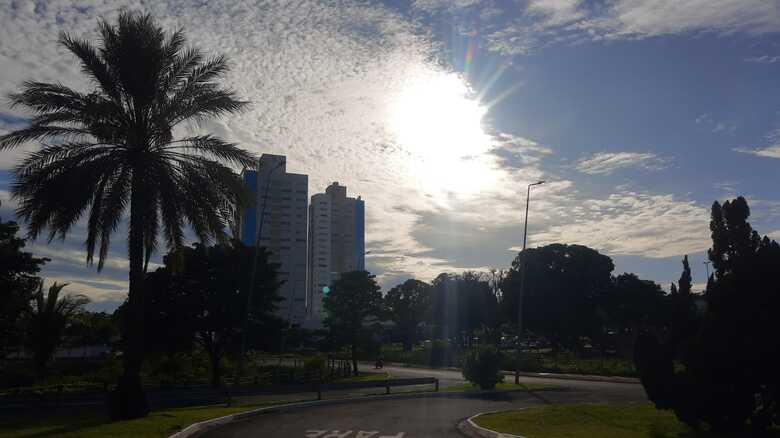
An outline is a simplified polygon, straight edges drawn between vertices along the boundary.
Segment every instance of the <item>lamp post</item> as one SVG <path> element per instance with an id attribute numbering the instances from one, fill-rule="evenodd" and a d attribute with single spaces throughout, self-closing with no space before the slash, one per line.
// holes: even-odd
<path id="1" fill-rule="evenodd" d="M 249 316 L 256 278 L 256 271 L 259 253 L 259 247 L 265 216 L 268 194 L 271 183 L 271 177 L 275 171 L 283 165 L 285 161 L 280 161 L 266 174 L 262 206 L 260 214 L 260 219 L 256 233 L 253 249 L 253 262 L 251 270 L 250 282 L 248 286 L 247 301 L 246 311 L 244 316 L 238 372 L 238 381 L 241 377 L 245 366 L 245 361 L 248 325 Z M 236 384 L 240 384 L 237 380 Z"/>
<path id="2" fill-rule="evenodd" d="M 527 190 L 523 243 L 521 254 L 523 254 L 523 258 L 521 279 L 520 288 L 518 296 L 517 332 L 517 360 L 515 366 L 515 384 L 519 384 L 520 359 L 520 355 L 522 332 L 522 308 L 524 292 L 527 265 L 525 261 L 525 254 L 527 239 L 528 217 L 531 187 L 544 184 L 545 180 L 541 180 L 527 185 Z"/>

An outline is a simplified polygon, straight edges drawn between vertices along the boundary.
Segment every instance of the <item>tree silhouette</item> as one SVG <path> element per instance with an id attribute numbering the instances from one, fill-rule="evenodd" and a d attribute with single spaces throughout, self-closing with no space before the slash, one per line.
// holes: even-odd
<path id="1" fill-rule="evenodd" d="M 364 271 L 354 271 L 341 274 L 339 278 L 333 283 L 330 290 L 323 302 L 327 315 L 323 323 L 329 328 L 333 340 L 339 345 L 344 345 L 350 348 L 353 365 L 353 373 L 357 375 L 357 351 L 359 346 L 368 341 L 373 333 L 370 318 L 379 319 L 384 311 L 380 289 L 371 273 Z"/>
<path id="2" fill-rule="evenodd" d="M 679 419 L 695 427 L 707 424 L 717 432 L 745 436 L 752 431 L 752 436 L 760 436 L 772 423 L 777 424 L 780 419 L 780 340 L 777 336 L 780 307 L 780 287 L 774 279 L 780 262 L 780 245 L 754 231 L 748 221 L 750 212 L 746 199 L 739 197 L 721 205 L 716 201 L 712 207 L 710 229 L 712 233 L 712 247 L 707 253 L 716 271 L 709 279 L 705 296 L 707 306 L 700 317 L 691 317 L 692 306 L 684 291 L 689 289 L 689 268 L 684 258 L 682 278 L 674 295 L 683 306 L 676 306 L 669 337 L 663 345 L 651 334 L 643 335 L 636 347 L 637 368 L 649 398 L 661 409 L 673 409 Z"/>
<path id="3" fill-rule="evenodd" d="M 30 125 L 0 137 L 0 151 L 34 140 L 45 144 L 14 169 L 13 195 L 19 202 L 17 214 L 28 223 L 29 236 L 35 238 L 48 229 L 50 240 L 58 235 L 64 238 L 82 215 L 88 214 L 86 248 L 88 264 L 98 252 L 98 269 L 102 268 L 108 252 L 110 238 L 129 209 L 128 245 L 129 275 L 128 311 L 123 325 L 126 341 L 123 359 L 123 375 L 110 401 L 112 418 L 136 418 L 149 413 L 139 374 L 143 360 L 144 303 L 143 288 L 145 266 L 163 234 L 167 247 L 181 247 L 184 227 L 187 222 L 201 240 L 223 239 L 236 205 L 249 199 L 241 179 L 228 165 L 253 166 L 256 157 L 214 136 L 202 135 L 174 139 L 174 128 L 186 121 L 196 121 L 237 112 L 246 105 L 233 92 L 220 87 L 217 81 L 228 71 L 225 57 L 206 58 L 198 49 L 186 48 L 182 30 L 167 35 L 149 16 L 122 11 L 115 26 L 102 20 L 99 24 L 100 46 L 64 34 L 59 42 L 76 57 L 96 88 L 84 94 L 61 84 L 26 82 L 21 92 L 10 96 L 13 105 L 28 108 L 33 114 Z"/>
<path id="4" fill-rule="evenodd" d="M 404 351 L 410 351 L 417 338 L 418 327 L 430 310 L 432 302 L 432 287 L 427 283 L 414 279 L 410 279 L 392 289 L 385 295 L 385 305 L 388 315 L 398 328 L 403 340 Z"/>
<path id="5" fill-rule="evenodd" d="M 0 359 L 4 356 L 11 347 L 19 347 L 17 340 L 21 340 L 22 336 L 19 318 L 26 312 L 31 310 L 30 303 L 40 280 L 37 275 L 42 265 L 46 263 L 48 259 L 34 257 L 31 253 L 23 251 L 25 240 L 17 237 L 18 225 L 12 221 L 5 222 L 0 219 Z"/>
<path id="6" fill-rule="evenodd" d="M 543 247 L 526 249 L 515 258 L 505 281 L 503 305 L 504 313 L 509 321 L 516 321 L 517 303 L 523 271 L 526 268 L 525 291 L 523 298 L 523 314 L 524 328 L 543 335 L 555 346 L 578 351 L 582 348 L 582 338 L 595 336 L 601 329 L 602 323 L 596 312 L 604 294 L 612 287 L 612 272 L 614 265 L 610 258 L 588 247 L 580 245 L 552 244 Z"/>
<path id="7" fill-rule="evenodd" d="M 247 286 L 254 268 L 258 274 L 253 277 L 256 283 L 249 310 L 250 322 L 249 327 L 250 333 L 279 335 L 283 321 L 274 315 L 278 302 L 284 300 L 277 294 L 280 283 L 277 277 L 278 264 L 268 262 L 270 253 L 263 248 L 258 249 L 257 265 L 253 266 L 255 248 L 244 246 L 240 241 L 233 241 L 227 244 L 208 247 L 199 244 L 174 251 L 164 257 L 165 265 L 148 275 L 149 300 L 146 304 L 150 326 L 165 333 L 150 334 L 147 342 L 161 351 L 168 352 L 187 350 L 194 344 L 200 346 L 208 355 L 211 367 L 211 385 L 221 386 L 222 370 L 222 360 L 225 355 L 238 349 L 245 315 L 247 311 Z"/>
<path id="8" fill-rule="evenodd" d="M 61 344 L 65 331 L 75 314 L 81 310 L 83 306 L 90 301 L 85 295 L 68 295 L 60 296 L 61 291 L 69 284 L 53 283 L 45 294 L 42 280 L 34 297 L 34 305 L 29 317 L 27 329 L 27 343 L 33 354 L 33 358 L 36 371 L 39 377 L 45 376 L 47 366 L 57 348 Z"/>

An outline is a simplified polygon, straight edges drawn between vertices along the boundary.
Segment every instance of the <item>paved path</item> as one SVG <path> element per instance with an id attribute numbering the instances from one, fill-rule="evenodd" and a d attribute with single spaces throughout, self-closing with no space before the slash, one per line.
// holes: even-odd
<path id="1" fill-rule="evenodd" d="M 395 400 L 356 401 L 348 404 L 316 407 L 287 412 L 270 413 L 254 417 L 210 431 L 206 437 L 352 438 L 391 438 L 462 437 L 455 427 L 457 422 L 478 412 L 525 407 L 545 403 L 601 402 L 618 401 L 642 401 L 646 399 L 642 386 L 636 384 L 578 381 L 524 377 L 522 382 L 556 385 L 559 389 L 529 393 L 517 392 L 490 395 L 474 394 L 443 398 L 414 398 Z M 461 374 L 456 371 L 390 367 L 384 368 L 395 377 L 439 377 L 442 387 L 464 383 Z"/>

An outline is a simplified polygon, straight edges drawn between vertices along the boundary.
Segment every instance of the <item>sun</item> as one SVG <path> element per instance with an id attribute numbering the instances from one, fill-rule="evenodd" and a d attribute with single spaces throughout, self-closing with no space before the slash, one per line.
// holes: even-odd
<path id="1" fill-rule="evenodd" d="M 492 182 L 493 173 L 489 163 L 482 158 L 491 147 L 492 139 L 483 129 L 482 124 L 487 108 L 478 101 L 462 78 L 453 73 L 424 70 L 406 84 L 395 100 L 391 115 L 391 127 L 400 146 L 410 153 L 410 160 L 408 164 L 411 177 L 416 179 L 421 189 L 427 192 L 475 193 Z"/>

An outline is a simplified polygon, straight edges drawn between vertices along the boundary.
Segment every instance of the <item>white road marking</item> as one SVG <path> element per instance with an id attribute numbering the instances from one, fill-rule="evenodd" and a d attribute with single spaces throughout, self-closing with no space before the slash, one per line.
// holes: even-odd
<path id="1" fill-rule="evenodd" d="M 346 431 L 342 433 L 338 430 L 333 430 L 335 431 L 332 431 L 328 434 L 323 436 L 322 438 L 346 438 L 354 431 L 350 430 Z"/>
<path id="2" fill-rule="evenodd" d="M 308 438 L 347 438 L 354 432 L 351 430 L 342 432 L 339 430 L 327 431 L 329 430 L 307 430 L 305 437 Z M 358 431 L 354 437 L 355 438 L 371 438 L 380 433 L 379 431 Z M 405 436 L 405 432 L 400 432 L 394 435 L 383 435 L 376 438 L 402 438 Z"/>

